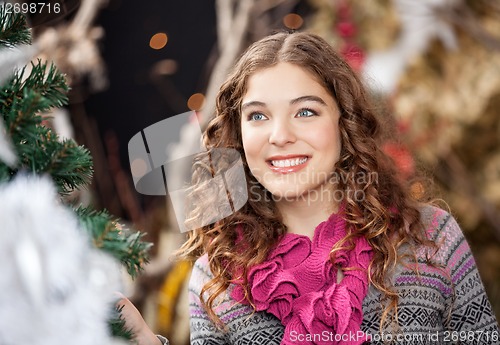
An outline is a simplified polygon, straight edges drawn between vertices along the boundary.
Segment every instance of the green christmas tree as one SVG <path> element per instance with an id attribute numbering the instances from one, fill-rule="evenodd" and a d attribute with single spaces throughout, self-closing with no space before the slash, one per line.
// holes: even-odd
<path id="1" fill-rule="evenodd" d="M 0 154 L 0 185 L 8 183 L 21 173 L 30 173 L 40 175 L 50 175 L 58 190 L 62 203 L 67 200 L 66 196 L 72 192 L 86 187 L 91 180 L 93 171 L 92 158 L 88 150 L 71 139 L 61 140 L 53 130 L 43 124 L 42 114 L 54 108 L 62 107 L 68 103 L 67 93 L 69 88 L 64 76 L 54 65 L 39 60 L 23 68 L 16 70 L 6 78 L 0 78 L 0 140 L 3 150 L 9 149 L 16 157 L 12 159 L 3 159 Z M 122 229 L 117 220 L 105 211 L 97 211 L 90 208 L 76 205 L 69 205 L 77 215 L 82 228 L 86 229 L 94 246 L 110 254 L 125 266 L 129 274 L 134 278 L 147 260 L 147 253 L 151 244 L 142 241 L 140 232 L 132 232 Z M 21 14 L 8 13 L 0 3 L 0 55 L 20 45 L 31 43 L 31 36 L 25 19 Z M 113 334 L 128 339 L 132 336 L 131 332 L 125 329 L 123 321 L 117 312 L 109 322 Z"/>

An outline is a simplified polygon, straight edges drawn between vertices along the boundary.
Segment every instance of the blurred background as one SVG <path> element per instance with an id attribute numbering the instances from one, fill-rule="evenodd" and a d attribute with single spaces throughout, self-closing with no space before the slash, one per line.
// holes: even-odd
<path id="1" fill-rule="evenodd" d="M 129 295 L 155 330 L 168 337 L 173 345 L 188 344 L 189 331 L 185 285 L 190 273 L 190 264 L 171 260 L 170 255 L 182 243 L 185 235 L 177 230 L 169 201 L 166 197 L 141 195 L 135 191 L 126 147 L 131 137 L 146 127 L 166 118 L 190 110 L 198 111 L 202 125 L 213 116 L 214 94 L 239 54 L 251 43 L 277 30 L 298 30 L 315 32 L 331 42 L 363 77 L 376 96 L 381 108 L 381 120 L 396 128 L 397 133 L 386 140 L 383 148 L 396 162 L 404 175 L 410 178 L 418 170 L 434 181 L 432 192 L 446 203 L 461 225 L 474 253 L 480 272 L 496 314 L 500 318 L 500 4 L 493 0 L 240 0 L 131 1 L 117 0 L 71 0 L 66 2 L 69 14 L 60 20 L 38 22 L 32 17 L 34 40 L 67 76 L 71 87 L 69 106 L 52 114 L 52 125 L 61 136 L 72 137 L 90 149 L 94 162 L 94 177 L 91 189 L 80 194 L 79 199 L 98 208 L 104 208 L 130 226 L 148 234 L 145 239 L 154 243 L 150 263 L 139 278 L 130 282 Z M 421 193 L 421 187 L 416 183 L 414 193 Z"/>

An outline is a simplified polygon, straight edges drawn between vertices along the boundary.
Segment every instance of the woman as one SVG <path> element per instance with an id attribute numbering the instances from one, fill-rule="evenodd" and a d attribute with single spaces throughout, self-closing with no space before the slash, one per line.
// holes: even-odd
<path id="1" fill-rule="evenodd" d="M 387 157 L 379 148 L 379 126 L 361 82 L 345 61 L 321 37 L 305 33 L 277 33 L 253 44 L 242 56 L 217 96 L 217 115 L 205 132 L 206 148 L 234 148 L 241 154 L 245 169 L 249 199 L 245 206 L 230 217 L 192 232 L 180 251 L 182 256 L 196 260 L 190 282 L 191 344 L 353 344 L 390 342 L 404 344 L 436 344 L 459 342 L 470 344 L 500 344 L 498 326 L 467 243 L 456 221 L 445 211 L 415 200 Z M 142 337 L 156 341 L 148 327 L 140 322 L 136 329 Z"/>

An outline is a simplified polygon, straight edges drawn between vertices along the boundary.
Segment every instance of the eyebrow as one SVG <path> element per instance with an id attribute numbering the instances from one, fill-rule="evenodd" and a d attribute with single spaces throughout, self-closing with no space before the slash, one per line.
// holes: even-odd
<path id="1" fill-rule="evenodd" d="M 291 100 L 290 103 L 292 105 L 302 102 L 309 101 L 317 102 L 318 103 L 325 106 L 327 105 L 325 101 L 321 98 L 317 96 L 311 95 L 305 95 L 307 96 L 302 96 Z M 267 105 L 264 102 L 256 101 L 245 102 L 241 107 L 241 111 L 249 107 L 255 106 L 259 106 L 263 107 Z"/>

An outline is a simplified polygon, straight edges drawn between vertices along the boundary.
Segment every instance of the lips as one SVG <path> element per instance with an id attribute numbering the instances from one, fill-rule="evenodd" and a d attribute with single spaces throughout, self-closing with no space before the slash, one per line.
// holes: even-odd
<path id="1" fill-rule="evenodd" d="M 284 174 L 298 171 L 304 168 L 310 159 L 312 157 L 305 155 L 288 155 L 286 156 L 276 156 L 270 157 L 267 161 L 269 168 L 274 171 L 279 173 Z"/>

